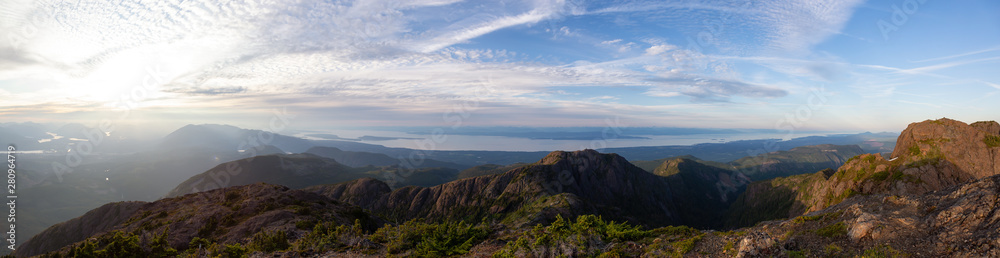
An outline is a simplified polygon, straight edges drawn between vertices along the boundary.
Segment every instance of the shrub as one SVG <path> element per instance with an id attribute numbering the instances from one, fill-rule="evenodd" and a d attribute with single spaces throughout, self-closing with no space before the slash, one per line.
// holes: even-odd
<path id="1" fill-rule="evenodd" d="M 189 242 L 188 249 L 192 249 L 207 248 L 211 245 L 211 243 L 208 239 L 197 237 L 195 237 Z"/>
<path id="2" fill-rule="evenodd" d="M 154 237 L 149 245 L 150 247 L 150 256 L 155 257 L 172 257 L 177 255 L 177 250 L 171 247 L 167 239 L 168 231 L 169 230 L 165 229 L 161 234 Z"/>
<path id="3" fill-rule="evenodd" d="M 637 256 L 641 253 L 631 253 L 626 249 L 619 248 L 611 250 L 606 250 L 608 244 L 614 242 L 637 241 L 657 234 L 672 235 L 690 235 L 698 231 L 687 227 L 667 227 L 650 230 L 644 230 L 637 226 L 633 226 L 626 223 L 606 222 L 601 217 L 593 215 L 581 215 L 573 222 L 568 221 L 559 216 L 548 226 L 537 225 L 532 229 L 521 233 L 517 240 L 508 242 L 506 246 L 496 253 L 493 257 L 523 256 L 529 254 L 544 256 L 558 256 L 561 251 L 568 247 L 580 251 L 580 253 L 563 253 L 563 255 L 592 256 Z"/>
<path id="4" fill-rule="evenodd" d="M 242 257 L 248 257 L 248 250 L 240 244 L 236 243 L 237 244 L 227 244 L 221 247 L 221 250 L 216 251 L 218 252 L 212 254 L 212 256 L 221 256 L 233 258 Z M 219 249 L 218 247 L 215 249 Z"/>
<path id="5" fill-rule="evenodd" d="M 989 147 L 1000 147 L 1000 136 L 992 135 L 986 135 L 983 140 L 985 144 Z"/>
<path id="6" fill-rule="evenodd" d="M 252 251 L 259 251 L 267 253 L 284 250 L 289 248 L 289 244 L 286 233 L 281 230 L 270 232 L 264 231 L 254 234 L 247 248 Z"/>
<path id="7" fill-rule="evenodd" d="M 420 256 L 448 256 L 466 254 L 471 248 L 475 244 L 485 239 L 489 232 L 483 227 L 475 227 L 472 225 L 468 225 L 463 222 L 455 223 L 448 223 L 438 224 L 434 229 L 432 233 L 424 236 L 416 247 L 415 253 Z"/>
<path id="8" fill-rule="evenodd" d="M 131 233 L 127 233 L 120 231 L 114 231 L 108 240 L 101 242 L 106 242 L 103 249 L 94 253 L 98 256 L 111 257 L 139 257 L 144 256 L 145 253 L 139 244 L 139 237 Z"/>
<path id="9" fill-rule="evenodd" d="M 347 242 L 359 240 L 363 237 L 363 233 L 361 229 L 360 220 L 355 220 L 354 226 L 350 227 L 343 225 L 337 225 L 332 222 L 326 222 L 318 223 L 311 221 L 300 221 L 296 223 L 297 227 L 304 227 L 311 224 L 313 230 L 298 240 L 294 243 L 295 249 L 300 251 L 311 250 L 322 252 L 342 248 L 347 246 Z"/>
<path id="10" fill-rule="evenodd" d="M 205 237 L 210 237 L 213 232 L 218 228 L 218 223 L 217 219 L 213 216 L 214 217 L 209 217 L 204 225 L 200 228 L 198 232 L 198 236 Z"/>
<path id="11" fill-rule="evenodd" d="M 379 229 L 369 237 L 372 242 L 385 243 L 388 253 L 397 253 L 415 248 L 415 253 L 422 255 L 438 256 L 464 254 L 474 245 L 486 238 L 490 231 L 483 225 L 474 226 L 460 222 L 449 222 L 438 224 L 431 224 L 412 220 L 397 226 L 386 226 Z"/>

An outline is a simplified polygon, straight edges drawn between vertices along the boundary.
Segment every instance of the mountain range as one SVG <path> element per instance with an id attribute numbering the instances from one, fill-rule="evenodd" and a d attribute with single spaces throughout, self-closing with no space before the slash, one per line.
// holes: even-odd
<path id="1" fill-rule="evenodd" d="M 169 134 L 157 144 L 156 150 L 131 153 L 107 153 L 74 168 L 74 172 L 62 175 L 65 184 L 52 180 L 56 175 L 42 171 L 28 175 L 38 177 L 39 184 L 25 192 L 38 191 L 36 205 L 24 207 L 27 212 L 47 215 L 26 219 L 24 232 L 29 236 L 55 223 L 78 216 L 104 203 L 125 200 L 153 201 L 163 196 L 172 197 L 222 187 L 264 182 L 320 192 L 332 191 L 314 189 L 317 185 L 347 182 L 384 185 L 365 185 L 363 189 L 388 189 L 386 196 L 425 198 L 418 194 L 435 193 L 434 187 L 448 188 L 455 180 L 504 175 L 511 171 L 555 164 L 517 163 L 539 154 L 535 152 L 435 151 L 418 166 L 405 158 L 414 153 L 429 153 L 424 151 L 385 147 L 355 142 L 305 140 L 276 134 L 265 139 L 266 132 L 219 125 L 189 125 Z M 651 180 L 638 180 L 649 184 L 635 191 L 654 191 L 658 197 L 646 197 L 649 203 L 671 208 L 672 219 L 654 223 L 630 208 L 622 209 L 611 205 L 625 199 L 601 199 L 604 204 L 594 201 L 596 197 L 567 189 L 587 189 L 597 184 L 574 186 L 550 182 L 546 184 L 514 181 L 519 184 L 550 187 L 565 186 L 567 192 L 517 192 L 525 196 L 542 195 L 543 199 L 522 197 L 536 201 L 508 208 L 531 217 L 491 215 L 491 222 L 523 225 L 553 221 L 554 217 L 572 217 L 600 212 L 609 218 L 652 226 L 684 224 L 698 228 L 720 228 L 729 206 L 750 181 L 743 173 L 735 171 L 729 162 L 704 161 L 690 155 L 680 162 L 674 158 L 653 161 L 662 164 L 674 162 L 674 167 L 683 167 L 683 173 L 655 176 L 666 172 L 635 167 L 619 154 L 615 161 L 629 163 L 626 170 L 654 175 Z M 400 204 L 371 207 L 372 215 L 397 220 L 417 218 L 432 219 L 437 216 L 410 217 L 390 215 L 403 211 Z M 789 174 L 807 173 L 812 167 L 804 165 L 782 167 Z M 568 206 L 557 209 L 543 209 L 539 207 L 546 202 L 565 202 Z M 728 143 L 703 145 L 687 148 L 691 150 L 725 148 Z M 369 193 L 358 196 L 337 196 L 333 199 L 376 199 Z M 818 146 L 784 152 L 796 153 L 818 148 L 840 148 L 835 146 Z M 234 165 L 244 169 L 239 173 L 218 173 Z M 710 205 L 709 209 L 685 208 L 695 203 Z M 46 157 L 58 160 L 61 154 L 42 156 L 38 162 L 44 165 Z M 515 193 L 502 196 L 509 202 L 518 202 Z M 475 165 L 488 161 L 504 161 L 499 164 Z M 543 160 L 553 154 L 542 154 L 534 160 Z M 442 221 L 454 220 L 458 215 L 449 215 Z M 781 161 L 793 164 L 798 161 L 793 158 Z M 483 208 L 478 204 L 468 208 L 473 210 Z M 470 215 L 481 220 L 490 216 Z M 659 186 L 668 190 L 646 190 Z M 558 179 L 561 174 L 544 175 Z M 793 146 L 793 139 L 782 146 Z M 662 196 L 689 196 L 693 198 L 667 197 Z M 441 214 L 421 210 L 425 214 Z M 581 207 L 578 198 L 586 201 Z M 859 138 L 862 143 L 872 140 Z M 639 209 L 641 214 L 652 214 Z M 617 171 L 604 171 L 616 175 Z"/>

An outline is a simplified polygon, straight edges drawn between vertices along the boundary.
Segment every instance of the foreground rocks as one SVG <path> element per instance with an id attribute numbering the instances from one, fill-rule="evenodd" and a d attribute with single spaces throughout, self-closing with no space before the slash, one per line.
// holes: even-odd
<path id="1" fill-rule="evenodd" d="M 985 178 L 943 190 L 919 195 L 874 195 L 853 197 L 841 203 L 822 210 L 788 220 L 764 222 L 756 226 L 735 231 L 728 234 L 714 233 L 715 237 L 708 237 L 694 249 L 717 257 L 736 255 L 740 257 L 784 257 L 792 255 L 819 256 L 850 256 L 866 254 L 899 255 L 918 257 L 1000 257 L 1000 175 Z M 726 242 L 737 248 L 736 252 L 718 246 L 727 246 Z"/>

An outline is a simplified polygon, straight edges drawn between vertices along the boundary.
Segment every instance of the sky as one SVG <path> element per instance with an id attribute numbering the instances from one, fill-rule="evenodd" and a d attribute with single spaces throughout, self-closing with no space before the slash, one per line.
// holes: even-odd
<path id="1" fill-rule="evenodd" d="M 901 131 L 908 123 L 945 117 L 966 121 L 995 120 L 1000 100 L 1000 1 L 856 0 L 760 1 L 455 1 L 451 0 L 377 1 L 163 0 L 159 1 L 11 0 L 0 6 L 0 122 L 76 122 L 91 126 L 100 123 L 183 125 L 205 123 L 229 124 L 256 129 L 275 129 L 275 121 L 299 129 L 413 126 L 458 128 L 463 126 L 602 127 L 612 121 L 621 126 L 648 127 L 736 128 L 838 131 Z"/>

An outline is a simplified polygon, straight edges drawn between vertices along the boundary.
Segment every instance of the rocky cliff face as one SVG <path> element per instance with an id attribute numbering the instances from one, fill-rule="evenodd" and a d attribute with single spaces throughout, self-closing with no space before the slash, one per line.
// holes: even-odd
<path id="1" fill-rule="evenodd" d="M 1000 147 L 990 144 L 991 139 L 1000 137 L 999 125 L 995 122 L 978 122 L 971 125 L 944 118 L 911 124 L 900 135 L 890 161 L 877 154 L 865 154 L 850 159 L 834 173 L 823 177 L 812 175 L 799 175 L 755 184 L 743 199 L 733 205 L 742 205 L 737 210 L 752 214 L 758 214 L 779 203 L 787 203 L 791 216 L 798 215 L 800 209 L 805 212 L 817 211 L 838 203 L 852 196 L 876 194 L 921 194 L 926 192 L 940 190 L 976 179 L 1000 173 L 997 165 L 1000 160 Z M 772 216 L 766 219 L 782 218 Z M 788 196 L 795 196 L 789 201 Z M 747 220 L 752 223 L 757 221 Z"/>
<path id="2" fill-rule="evenodd" d="M 891 157 L 901 159 L 906 163 L 916 162 L 933 159 L 940 159 L 947 160 L 957 171 L 966 175 L 970 178 L 979 178 L 997 174 L 1000 169 L 1000 148 L 995 144 L 990 145 L 991 140 L 1000 137 L 1000 124 L 994 121 L 984 121 L 968 124 L 954 120 L 944 118 L 937 120 L 931 120 L 912 124 L 902 131 Z"/>
<path id="3" fill-rule="evenodd" d="M 632 222 L 647 225 L 662 225 L 679 224 L 683 222 L 666 179 L 646 172 L 634 166 L 620 156 L 613 154 L 602 154 L 592 150 L 572 152 L 554 151 L 536 163 L 511 170 L 504 173 L 463 179 L 432 187 L 405 187 L 379 196 L 376 200 L 370 192 L 349 191 L 345 189 L 385 189 L 382 182 L 371 180 L 360 180 L 345 184 L 312 188 L 332 198 L 347 201 L 354 200 L 356 204 L 393 220 L 408 220 L 414 218 L 422 218 L 434 220 L 455 219 L 466 219 L 475 221 L 486 219 L 507 222 L 517 225 L 550 221 L 557 215 L 571 217 L 581 214 L 600 214 L 609 219 Z"/>
<path id="4" fill-rule="evenodd" d="M 685 158 L 678 158 L 665 161 L 654 170 L 654 174 L 664 177 L 668 184 L 678 206 L 683 209 L 679 214 L 686 225 L 698 228 L 720 228 L 725 220 L 725 214 L 730 205 L 744 190 L 747 184 L 751 181 L 749 177 L 741 173 L 704 164 L 698 161 Z"/>

